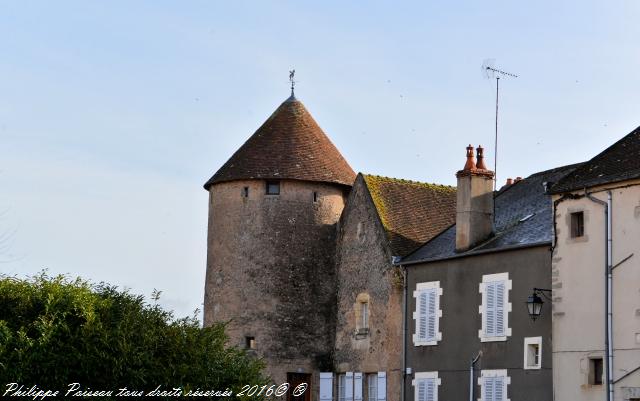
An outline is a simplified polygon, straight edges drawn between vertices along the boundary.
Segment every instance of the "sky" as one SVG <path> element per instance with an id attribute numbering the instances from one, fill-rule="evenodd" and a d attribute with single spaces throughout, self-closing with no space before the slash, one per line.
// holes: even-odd
<path id="1" fill-rule="evenodd" d="M 149 297 L 154 289 L 163 291 L 159 302 L 178 316 L 190 315 L 203 301 L 206 254 L 207 194 L 202 185 L 289 95 L 288 70 L 296 68 L 296 97 L 300 99 L 356 171 L 413 180 L 455 185 L 455 172 L 463 167 L 466 144 L 483 145 L 492 164 L 494 154 L 495 80 L 484 78 L 480 70 L 485 59 L 495 59 L 495 66 L 519 76 L 500 80 L 499 184 L 508 177 L 527 176 L 535 172 L 591 158 L 640 125 L 640 1 L 544 1 L 368 2 L 220 1 L 0 1 L 0 272 L 23 277 L 43 270 L 111 283 Z"/>

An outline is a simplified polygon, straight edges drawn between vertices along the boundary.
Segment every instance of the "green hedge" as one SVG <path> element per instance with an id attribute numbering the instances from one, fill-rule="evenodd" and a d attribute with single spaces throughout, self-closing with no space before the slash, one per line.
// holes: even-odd
<path id="1" fill-rule="evenodd" d="M 0 392 L 0 396 L 4 393 L 6 384 L 14 382 L 24 384 L 26 388 L 36 385 L 41 389 L 60 389 L 63 396 L 69 383 L 80 383 L 82 387 L 94 390 L 115 390 L 125 386 L 129 389 L 149 391 L 159 386 L 166 390 L 176 387 L 186 390 L 224 390 L 228 388 L 236 392 L 245 384 L 265 384 L 266 380 L 262 373 L 263 363 L 245 354 L 243 350 L 228 346 L 223 324 L 202 328 L 196 318 L 174 319 L 171 313 L 145 302 L 144 298 L 105 284 L 95 285 L 81 279 L 69 280 L 63 276 L 49 277 L 42 273 L 32 279 L 20 280 L 10 277 L 0 277 Z"/>

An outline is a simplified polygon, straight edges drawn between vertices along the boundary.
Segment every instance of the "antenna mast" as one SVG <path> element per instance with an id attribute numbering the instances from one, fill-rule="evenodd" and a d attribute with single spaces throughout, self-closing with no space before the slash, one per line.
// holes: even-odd
<path id="1" fill-rule="evenodd" d="M 496 78 L 496 91 L 495 114 L 495 132 L 494 155 L 494 172 L 495 176 L 494 185 L 494 191 L 497 191 L 497 168 L 498 146 L 498 126 L 499 104 L 499 81 L 501 76 L 516 78 L 519 77 L 515 74 L 511 73 L 495 68 L 494 65 L 495 60 L 491 59 L 484 60 L 482 67 L 482 72 L 486 79 Z"/>

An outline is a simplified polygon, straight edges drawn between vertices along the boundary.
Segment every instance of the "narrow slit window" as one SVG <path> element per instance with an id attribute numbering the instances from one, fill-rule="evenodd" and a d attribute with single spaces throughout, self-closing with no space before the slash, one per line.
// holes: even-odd
<path id="1" fill-rule="evenodd" d="M 266 194 L 269 195 L 279 195 L 280 193 L 280 182 L 278 181 L 267 181 L 266 184 Z"/>
<path id="2" fill-rule="evenodd" d="M 242 191 L 242 195 L 244 198 L 248 198 L 249 194 L 249 187 L 244 187 Z"/>
<path id="3" fill-rule="evenodd" d="M 580 212 L 571 213 L 571 237 L 573 238 L 584 237 L 584 214 L 582 211 Z"/>
<path id="4" fill-rule="evenodd" d="M 245 336 L 245 344 L 247 349 L 256 349 L 256 342 L 255 337 L 251 336 L 247 336 L 246 338 Z"/>
<path id="5" fill-rule="evenodd" d="M 313 193 L 313 201 L 314 203 L 318 201 L 318 194 L 315 190 Z"/>

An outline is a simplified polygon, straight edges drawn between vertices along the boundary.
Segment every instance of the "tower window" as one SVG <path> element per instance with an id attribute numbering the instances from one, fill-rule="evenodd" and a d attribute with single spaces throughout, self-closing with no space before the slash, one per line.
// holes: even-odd
<path id="1" fill-rule="evenodd" d="M 359 321 L 358 324 L 358 328 L 360 332 L 364 332 L 368 331 L 369 325 L 369 306 L 368 302 L 361 302 L 359 303 L 360 311 Z"/>
<path id="2" fill-rule="evenodd" d="M 244 187 L 242 191 L 242 197 L 247 198 L 248 198 L 249 194 L 249 187 Z"/>
<path id="3" fill-rule="evenodd" d="M 318 193 L 314 191 L 313 194 L 313 202 L 317 202 L 318 200 Z"/>
<path id="4" fill-rule="evenodd" d="M 581 210 L 580 212 L 571 213 L 571 218 L 570 222 L 571 228 L 571 237 L 576 238 L 584 236 L 584 214 Z"/>
<path id="5" fill-rule="evenodd" d="M 251 336 L 247 336 L 246 338 L 245 336 L 245 344 L 247 349 L 256 349 L 256 342 L 255 337 Z"/>
<path id="6" fill-rule="evenodd" d="M 269 195 L 279 195 L 280 193 L 280 182 L 278 181 L 267 181 L 266 184 L 266 194 Z"/>

